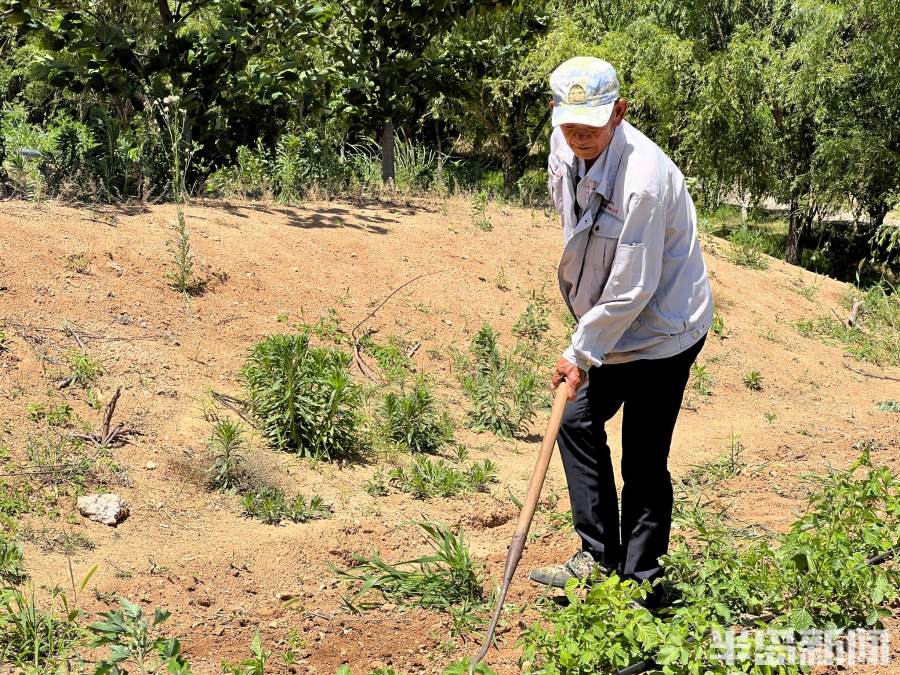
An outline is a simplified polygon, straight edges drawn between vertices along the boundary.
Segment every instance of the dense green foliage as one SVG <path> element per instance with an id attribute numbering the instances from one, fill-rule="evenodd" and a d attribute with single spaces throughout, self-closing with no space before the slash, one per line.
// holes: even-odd
<path id="1" fill-rule="evenodd" d="M 333 459 L 349 456 L 356 450 L 359 419 L 360 390 L 349 374 L 350 357 L 339 350 L 311 346 L 307 333 L 291 335 L 273 335 L 254 346 L 242 371 L 242 375 L 248 391 L 251 410 L 258 420 L 262 433 L 274 448 L 316 458 Z"/>
<path id="2" fill-rule="evenodd" d="M 525 636 L 525 659 L 530 661 L 535 673 L 592 673 L 621 668 L 652 655 L 664 672 L 730 672 L 725 662 L 714 658 L 716 648 L 711 631 L 742 623 L 798 632 L 813 628 L 878 627 L 890 611 L 884 605 L 900 598 L 900 572 L 893 565 L 868 565 L 866 559 L 900 546 L 900 485 L 889 469 L 873 467 L 868 447 L 849 469 L 810 479 L 816 482 L 805 513 L 785 535 L 772 536 L 729 528 L 723 517 L 697 508 L 680 509 L 679 529 L 671 552 L 664 559 L 668 577 L 680 593 L 672 608 L 657 616 L 631 604 L 650 589 L 613 576 L 593 586 L 584 596 L 573 586 L 568 589 L 569 607 L 547 615 L 552 628 L 534 625 Z M 752 660 L 735 664 L 736 672 L 769 673 L 768 666 L 753 664 Z M 799 672 L 799 666 L 785 665 L 779 672 Z"/>
<path id="3" fill-rule="evenodd" d="M 404 450 L 416 453 L 425 453 L 436 452 L 453 439 L 453 428 L 446 411 L 439 411 L 432 395 L 423 382 L 419 382 L 405 394 L 386 393 L 381 411 L 381 422 L 383 431 L 388 440 Z"/>
<path id="4" fill-rule="evenodd" d="M 867 279 L 895 269 L 900 259 L 900 232 L 883 221 L 900 196 L 900 51 L 900 9 L 894 0 L 737 0 L 726 5 L 649 0 L 527 0 L 331 1 L 213 0 L 38 3 L 34 0 L 1 0 L 0 5 L 0 191 L 32 198 L 58 194 L 91 201 L 170 194 L 171 172 L 161 102 L 173 95 L 185 120 L 183 142 L 194 158 L 185 183 L 192 192 L 271 196 L 294 202 L 312 190 L 370 190 L 389 177 L 401 190 L 481 190 L 546 204 L 543 160 L 549 129 L 547 75 L 564 59 L 577 54 L 599 55 L 617 66 L 632 121 L 666 150 L 691 178 L 695 198 L 709 206 L 725 199 L 751 209 L 769 198 L 788 208 L 789 231 L 776 253 L 809 265 L 804 248 L 822 249 L 822 258 L 851 255 Z M 20 155 L 23 147 L 40 151 L 40 158 Z"/>

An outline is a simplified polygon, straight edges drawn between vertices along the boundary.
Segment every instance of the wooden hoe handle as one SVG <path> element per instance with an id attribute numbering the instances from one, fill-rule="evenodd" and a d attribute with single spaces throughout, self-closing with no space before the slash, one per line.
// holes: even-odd
<path id="1" fill-rule="evenodd" d="M 485 656 L 490 647 L 504 602 L 512 579 L 521 556 L 539 499 L 561 423 L 567 399 L 568 387 L 564 382 L 557 387 L 550 418 L 543 439 L 541 447 L 530 481 L 527 493 L 520 512 L 515 533 L 509 546 L 501 589 L 494 612 L 481 648 L 471 663 L 476 664 Z"/>

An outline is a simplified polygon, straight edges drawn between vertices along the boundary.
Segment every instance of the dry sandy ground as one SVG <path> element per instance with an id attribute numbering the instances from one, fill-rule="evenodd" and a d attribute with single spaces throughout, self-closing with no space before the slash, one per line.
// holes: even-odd
<path id="1" fill-rule="evenodd" d="M 484 321 L 495 325 L 509 342 L 511 326 L 535 290 L 552 299 L 554 340 L 564 337 L 554 275 L 561 244 L 556 221 L 538 210 L 491 209 L 492 232 L 474 229 L 466 202 L 310 203 L 302 208 L 260 204 L 191 205 L 187 218 L 200 268 L 211 280 L 206 294 L 188 301 L 168 288 L 166 278 L 172 207 L 94 209 L 0 201 L 0 320 L 10 336 L 9 350 L 0 355 L 0 444 L 18 452 L 36 428 L 25 411 L 29 403 L 69 403 L 80 418 L 99 425 L 99 413 L 88 406 L 82 388 L 55 389 L 63 352 L 75 345 L 65 321 L 84 335 L 85 346 L 106 368 L 97 390 L 104 403 L 120 385 L 123 392 L 116 416 L 144 433 L 112 455 L 123 469 L 112 488 L 131 503 L 132 517 L 115 529 L 83 520 L 68 499 L 59 518 L 31 518 L 31 527 L 45 535 L 82 535 L 96 546 L 70 555 L 76 578 L 100 565 L 80 603 L 89 614 L 105 610 L 115 594 L 174 611 L 167 631 L 180 637 L 197 673 L 218 673 L 221 660 L 242 658 L 256 629 L 278 657 L 294 633 L 300 659 L 293 671 L 330 675 L 343 662 L 362 673 L 375 663 L 391 664 L 403 673 L 432 672 L 476 648 L 479 635 L 448 645 L 448 620 L 444 615 L 388 605 L 358 615 L 344 611 L 341 586 L 328 566 L 347 564 L 350 552 L 377 549 L 390 561 L 422 553 L 424 544 L 410 521 L 426 517 L 464 526 L 474 555 L 485 562 L 492 579 L 498 579 L 517 512 L 508 491 L 523 495 L 546 414 L 539 415 L 528 438 L 508 442 L 460 429 L 456 437 L 470 447 L 472 459 L 491 458 L 499 467 L 500 483 L 478 497 L 418 501 L 396 493 L 376 499 L 363 490 L 376 465 L 341 466 L 273 456 L 275 478 L 289 490 L 320 494 L 335 507 L 333 519 L 273 527 L 243 518 L 237 497 L 206 493 L 183 469 L 186 456 L 202 453 L 211 427 L 201 409 L 208 389 L 240 394 L 236 374 L 253 342 L 270 333 L 287 329 L 277 316 L 313 321 L 333 306 L 348 329 L 397 286 L 423 272 L 439 272 L 407 286 L 369 322 L 381 340 L 392 334 L 423 343 L 414 358 L 419 371 L 431 376 L 461 429 L 466 405 L 455 381 L 449 347 L 463 348 Z M 844 367 L 842 349 L 799 336 L 792 324 L 839 307 L 846 285 L 773 260 L 765 272 L 739 268 L 723 258 L 727 242 L 703 238 L 718 310 L 726 322 L 725 339 L 710 338 L 699 360 L 712 375 L 712 396 L 690 395 L 678 423 L 670 464 L 677 479 L 693 465 L 720 456 L 733 434 L 743 443 L 748 469 L 727 484 L 726 502 L 737 519 L 783 529 L 795 518 L 805 493 L 798 475 L 851 463 L 856 442 L 875 438 L 884 444 L 874 461 L 900 470 L 897 415 L 876 410 L 876 402 L 900 396 L 896 382 L 862 376 Z M 488 660 L 499 673 L 515 672 L 520 624 L 532 621 L 541 590 L 525 581 L 525 569 L 568 556 L 577 544 L 571 532 L 547 534 L 529 545 L 511 594 L 502 645 Z M 28 543 L 25 557 L 36 584 L 69 583 L 65 554 Z M 561 466 L 554 460 L 545 490 L 562 496 L 558 510 L 568 509 Z M 754 367 L 764 375 L 762 392 L 750 392 L 741 376 Z M 87 270 L 75 271 L 65 260 L 74 253 L 88 256 Z M 614 458 L 620 457 L 617 417 L 610 434 Z M 806 298 L 795 290 L 798 280 L 817 289 Z M 547 522 L 539 517 L 534 529 L 547 533 Z M 502 275 L 510 290 L 497 288 Z M 271 455 L 256 442 L 256 453 Z"/>

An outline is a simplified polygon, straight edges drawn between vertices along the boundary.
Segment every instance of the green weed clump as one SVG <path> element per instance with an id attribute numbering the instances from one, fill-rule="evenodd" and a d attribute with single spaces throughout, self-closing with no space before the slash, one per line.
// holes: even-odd
<path id="1" fill-rule="evenodd" d="M 730 528 L 724 515 L 710 513 L 699 507 L 678 509 L 672 551 L 661 560 L 676 591 L 674 604 L 657 617 L 630 604 L 650 589 L 646 581 L 641 587 L 613 576 L 593 585 L 584 595 L 574 582 L 568 587 L 569 605 L 564 610 L 547 612 L 550 629 L 536 622 L 523 636 L 524 656 L 541 673 L 594 673 L 620 669 L 650 655 L 665 672 L 720 672 L 721 642 L 716 646 L 714 634 L 724 635 L 735 623 L 762 623 L 780 631 L 879 627 L 891 611 L 884 606 L 900 599 L 900 571 L 891 565 L 866 564 L 871 557 L 897 548 L 900 529 L 900 481 L 886 468 L 875 468 L 870 461 L 871 447 L 864 447 L 858 460 L 849 469 L 809 478 L 815 485 L 805 512 L 784 535 Z M 755 645 L 745 660 L 735 664 L 740 672 L 762 675 L 771 671 L 768 666 L 754 664 L 753 649 L 766 649 L 772 645 Z M 793 673 L 806 672 L 796 663 L 778 672 Z"/>
<path id="2" fill-rule="evenodd" d="M 24 566 L 24 556 L 21 545 L 14 539 L 8 539 L 0 533 L 0 586 L 17 586 L 23 583 L 27 577 Z"/>
<path id="3" fill-rule="evenodd" d="M 385 396 L 381 412 L 381 428 L 386 438 L 399 447 L 412 453 L 430 453 L 437 452 L 453 439 L 452 425 L 446 411 L 438 411 L 434 399 L 423 382 L 418 382 L 413 389 L 404 395 L 390 392 Z"/>
<path id="4" fill-rule="evenodd" d="M 472 558 L 462 532 L 455 534 L 442 523 L 420 522 L 418 526 L 424 533 L 431 551 L 420 557 L 395 564 L 385 562 L 377 551 L 368 557 L 354 553 L 354 565 L 350 570 L 335 570 L 355 591 L 352 598 L 345 599 L 352 608 L 360 606 L 359 600 L 370 591 L 378 593 L 386 600 L 400 604 L 447 610 L 463 608 L 467 611 L 481 607 L 485 599 L 481 569 Z"/>
<path id="5" fill-rule="evenodd" d="M 879 402 L 877 406 L 878 410 L 882 412 L 891 412 L 900 413 L 900 401 L 892 399 Z"/>
<path id="6" fill-rule="evenodd" d="M 118 598 L 120 609 L 102 613 L 102 620 L 91 625 L 89 629 L 93 637 L 92 647 L 109 647 L 109 655 L 98 663 L 96 673 L 127 673 L 129 666 L 141 673 L 167 672 L 173 675 L 190 675 L 190 666 L 182 654 L 179 640 L 159 635 L 159 628 L 172 614 L 167 610 L 156 608 L 151 619 L 145 615 L 142 607 L 124 598 Z"/>
<path id="7" fill-rule="evenodd" d="M 512 327 L 513 334 L 532 343 L 539 343 L 549 329 L 549 308 L 546 299 L 541 297 L 535 297 L 527 306 L 525 310 Z"/>
<path id="8" fill-rule="evenodd" d="M 413 370 L 413 361 L 408 355 L 410 346 L 402 339 L 397 336 L 391 336 L 386 343 L 376 343 L 369 335 L 365 335 L 360 341 L 360 347 L 374 358 L 388 382 L 403 383 Z"/>
<path id="9" fill-rule="evenodd" d="M 262 433 L 273 448 L 309 457 L 330 460 L 350 456 L 357 448 L 361 395 L 359 386 L 350 378 L 350 356 L 337 349 L 311 347 L 307 332 L 297 335 L 272 335 L 254 346 L 241 373 L 249 394 L 250 407 L 258 421 Z"/>
<path id="10" fill-rule="evenodd" d="M 266 486 L 248 491 L 243 495 L 242 502 L 244 512 L 246 516 L 258 519 L 267 524 L 276 525 L 286 521 L 298 523 L 304 523 L 313 520 L 327 518 L 333 514 L 332 508 L 324 503 L 323 499 L 318 496 L 314 496 L 309 499 L 302 495 L 297 495 L 290 501 L 282 490 L 270 486 Z"/>
<path id="11" fill-rule="evenodd" d="M 65 358 L 69 371 L 68 379 L 71 384 L 75 384 L 86 387 L 96 382 L 104 372 L 102 364 L 94 358 L 78 349 L 71 349 L 66 353 Z"/>
<path id="12" fill-rule="evenodd" d="M 853 291 L 843 298 L 843 306 L 849 311 L 855 301 L 863 302 L 863 311 L 853 326 L 847 326 L 833 314 L 822 315 L 816 319 L 797 322 L 796 329 L 805 337 L 816 337 L 826 342 L 842 344 L 850 355 L 858 360 L 881 366 L 900 366 L 900 295 L 883 285 L 876 285 L 863 294 Z"/>
<path id="13" fill-rule="evenodd" d="M 501 355 L 497 340 L 498 336 L 489 325 L 485 324 L 474 336 L 467 355 L 461 355 L 456 359 L 464 392 L 472 403 L 468 416 L 469 426 L 476 431 L 490 431 L 502 436 L 510 436 L 522 431 L 533 418 L 540 399 L 539 381 L 530 363 L 514 354 L 505 356 Z"/>
<path id="14" fill-rule="evenodd" d="M 746 388 L 750 389 L 752 391 L 761 391 L 763 387 L 762 383 L 763 379 L 760 371 L 754 369 L 743 375 L 743 382 Z"/>
<path id="15" fill-rule="evenodd" d="M 415 458 L 408 466 L 392 469 L 389 474 L 391 484 L 403 491 L 411 494 L 418 499 L 427 499 L 437 497 L 451 497 L 463 493 L 484 491 L 490 483 L 496 480 L 496 467 L 488 458 L 480 462 L 475 462 L 465 469 L 452 466 L 444 460 L 434 460 L 420 456 Z"/>
<path id="16" fill-rule="evenodd" d="M 233 490 L 240 491 L 248 488 L 251 481 L 246 468 L 246 460 L 243 452 L 244 448 L 243 429 L 241 425 L 227 418 L 216 422 L 211 436 L 207 444 L 210 462 L 207 471 L 207 487 L 212 490 L 224 491 Z"/>
<path id="17" fill-rule="evenodd" d="M 0 663 L 13 665 L 16 672 L 66 672 L 65 667 L 81 639 L 82 631 L 77 623 L 80 612 L 59 588 L 51 589 L 49 604 L 45 606 L 38 603 L 34 591 L 25 591 L 19 588 L 2 588 L 0 592 Z"/>

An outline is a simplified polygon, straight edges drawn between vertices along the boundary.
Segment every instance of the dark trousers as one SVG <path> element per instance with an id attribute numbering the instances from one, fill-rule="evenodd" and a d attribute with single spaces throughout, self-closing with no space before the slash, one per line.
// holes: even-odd
<path id="1" fill-rule="evenodd" d="M 673 432 L 692 364 L 705 343 L 705 337 L 680 354 L 664 359 L 635 361 L 590 368 L 587 382 L 579 389 L 576 399 L 567 405 L 558 440 L 568 485 L 575 530 L 581 538 L 583 549 L 592 553 L 597 560 L 626 578 L 652 581 L 663 573 L 658 558 L 667 552 L 672 518 L 673 490 L 667 462 Z M 604 425 L 623 405 L 622 442 L 622 475 L 623 479 L 621 529 L 613 470 Z"/>

